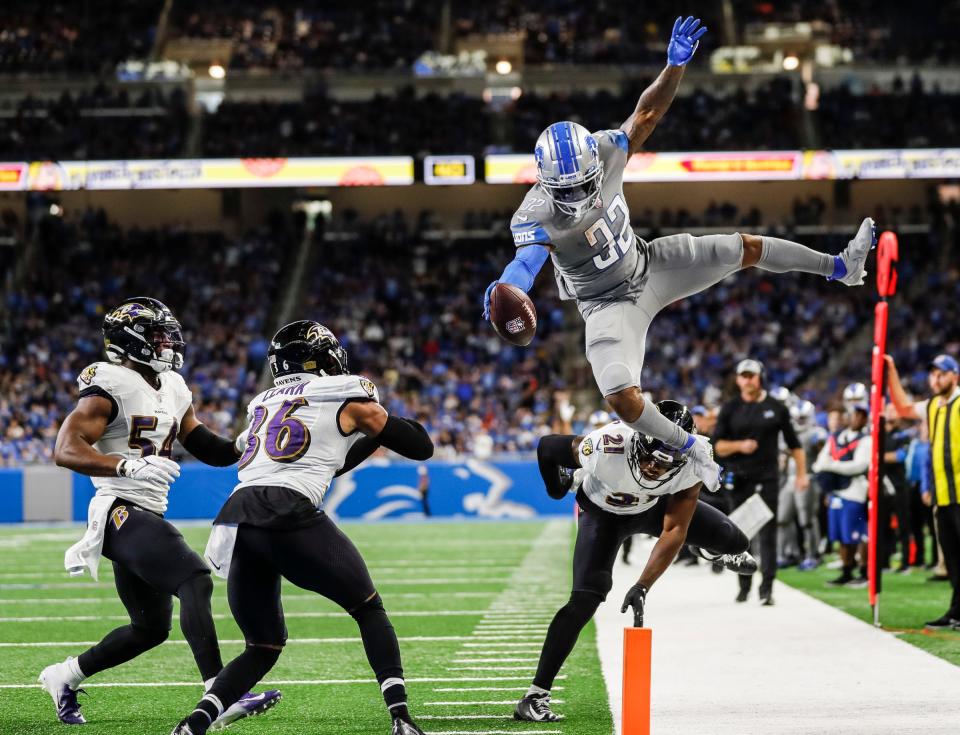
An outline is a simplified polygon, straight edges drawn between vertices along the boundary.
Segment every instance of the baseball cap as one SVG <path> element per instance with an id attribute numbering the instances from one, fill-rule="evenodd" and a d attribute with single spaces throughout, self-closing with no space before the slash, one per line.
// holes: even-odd
<path id="1" fill-rule="evenodd" d="M 761 375 L 763 371 L 763 367 L 761 363 L 754 359 L 747 358 L 739 362 L 736 368 L 736 373 L 738 374 L 748 373 Z"/>
<path id="2" fill-rule="evenodd" d="M 946 354 L 940 354 L 933 359 L 928 367 L 931 369 L 938 369 L 945 372 L 949 372 L 960 373 L 960 365 L 955 358 Z"/>

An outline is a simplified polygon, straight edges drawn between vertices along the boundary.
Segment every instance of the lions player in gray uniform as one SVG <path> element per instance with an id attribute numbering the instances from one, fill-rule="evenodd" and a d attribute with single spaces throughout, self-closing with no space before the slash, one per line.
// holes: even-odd
<path id="1" fill-rule="evenodd" d="M 865 259 L 875 243 L 874 222 L 866 218 L 845 250 L 838 257 L 818 252 L 797 243 L 771 237 L 737 233 L 699 237 L 681 233 L 645 242 L 634 234 L 622 188 L 623 173 L 630 156 L 639 151 L 673 101 L 684 71 L 706 29 L 697 18 L 677 19 L 668 48 L 668 65 L 642 94 L 633 113 L 618 129 L 592 132 L 573 122 L 554 122 L 539 136 L 534 153 L 537 165 L 537 184 L 530 189 L 512 220 L 511 229 L 518 252 L 501 277 L 486 289 L 485 316 L 489 317 L 489 297 L 496 282 L 507 282 L 528 291 L 548 256 L 552 259 L 561 297 L 576 300 L 586 325 L 586 354 L 601 392 L 623 421 L 636 430 L 684 451 L 709 491 L 716 488 L 718 472 L 707 437 L 692 435 L 663 417 L 655 406 L 643 400 L 639 383 L 650 321 L 668 304 L 705 289 L 738 270 L 752 266 L 774 272 L 798 271 L 819 274 L 851 286 L 863 284 Z"/>

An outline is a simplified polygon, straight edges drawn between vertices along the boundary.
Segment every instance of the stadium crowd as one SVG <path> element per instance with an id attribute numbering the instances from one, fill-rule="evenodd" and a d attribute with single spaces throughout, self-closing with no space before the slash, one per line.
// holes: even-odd
<path id="1" fill-rule="evenodd" d="M 527 153 L 546 124 L 565 118 L 595 130 L 620 126 L 649 80 L 644 79 L 616 94 L 607 91 L 527 92 L 502 110 L 491 108 L 479 96 L 418 94 L 412 85 L 364 100 L 340 100 L 317 88 L 300 102 L 226 101 L 204 118 L 195 152 L 207 157 L 254 157 L 355 155 L 419 155 L 443 153 Z M 189 154 L 188 141 L 197 119 L 191 116 L 183 88 L 128 90 L 102 86 L 49 98 L 29 97 L 0 99 L 0 156 L 10 160 L 146 158 L 182 157 Z M 752 88 L 737 86 L 684 89 L 646 147 L 651 150 L 782 150 L 808 147 L 796 82 L 780 76 Z M 824 91 L 812 120 L 819 141 L 830 148 L 960 147 L 960 127 L 951 111 L 958 105 L 958 95 L 896 76 L 889 89 L 864 88 L 854 83 Z"/>
<path id="2" fill-rule="evenodd" d="M 340 335 L 351 356 L 351 367 L 375 380 L 389 409 L 420 418 L 433 434 L 442 454 L 531 450 L 560 417 L 561 396 L 581 390 L 594 397 L 593 380 L 583 358 L 580 320 L 558 301 L 553 277 L 542 274 L 533 293 L 540 317 L 537 340 L 531 349 L 517 349 L 499 340 L 482 320 L 479 296 L 509 258 L 510 246 L 501 235 L 510 213 L 472 212 L 464 218 L 467 239 L 425 238 L 422 231 L 435 227 L 427 211 L 413 222 L 398 214 L 363 222 L 348 210 L 328 225 L 298 313 L 322 320 Z M 90 210 L 73 223 L 53 216 L 41 222 L 41 248 L 24 284 L 7 294 L 0 360 L 0 463 L 19 464 L 48 460 L 57 426 L 75 400 L 75 378 L 81 367 L 101 357 L 100 324 L 105 308 L 131 294 L 146 293 L 168 302 L 182 318 L 187 339 L 185 374 L 195 393 L 202 417 L 229 432 L 256 386 L 272 325 L 272 308 L 285 272 L 284 254 L 291 253 L 296 231 L 278 216 L 243 237 L 169 230 L 121 230 L 101 212 Z M 746 354 L 766 361 L 772 382 L 801 387 L 823 407 L 835 386 L 805 385 L 804 380 L 869 318 L 872 299 L 868 288 L 852 292 L 813 277 L 781 276 L 751 270 L 667 309 L 654 321 L 648 342 L 644 388 L 692 403 L 718 401 L 731 365 Z M 683 229 L 756 227 L 758 215 L 719 201 L 700 213 L 639 211 L 633 225 L 647 239 Z M 847 235 L 799 238 L 818 248 L 839 251 Z M 823 204 L 813 200 L 796 202 L 796 215 L 814 224 Z M 576 422 L 600 404 L 595 397 L 591 405 L 579 405 Z M 910 215 L 891 210 L 877 213 L 893 220 Z M 904 244 L 923 253 L 923 237 Z M 917 346 L 903 365 L 927 354 Z M 933 338 L 935 321 L 917 337 Z M 941 284 L 927 298 L 950 288 Z"/>

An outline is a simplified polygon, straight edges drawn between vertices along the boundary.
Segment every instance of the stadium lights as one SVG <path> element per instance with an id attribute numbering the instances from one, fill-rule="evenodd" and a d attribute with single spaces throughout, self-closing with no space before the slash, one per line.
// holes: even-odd
<path id="1" fill-rule="evenodd" d="M 226 72 L 225 68 L 221 64 L 217 63 L 212 63 L 208 70 L 209 76 L 214 79 L 220 80 L 225 78 Z"/>
<path id="2" fill-rule="evenodd" d="M 784 70 L 788 71 L 792 71 L 796 70 L 800 66 L 800 62 L 798 57 L 794 55 L 789 55 L 784 58 L 782 63 Z"/>
<path id="3" fill-rule="evenodd" d="M 512 69 L 512 63 L 508 60 L 502 59 L 497 61 L 495 65 L 495 69 L 498 74 L 505 75 L 511 73 Z"/>

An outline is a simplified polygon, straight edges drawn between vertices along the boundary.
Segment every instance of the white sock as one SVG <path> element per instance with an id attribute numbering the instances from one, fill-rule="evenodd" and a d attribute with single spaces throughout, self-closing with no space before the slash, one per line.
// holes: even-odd
<path id="1" fill-rule="evenodd" d="M 548 695 L 550 694 L 550 690 L 544 689 L 535 685 L 531 685 L 527 692 L 527 696 L 535 695 L 539 696 Z"/>
<path id="2" fill-rule="evenodd" d="M 74 658 L 68 658 L 64 663 L 68 677 L 66 681 L 67 686 L 71 689 L 76 690 L 87 677 L 82 671 L 79 666 L 78 659 Z"/>

